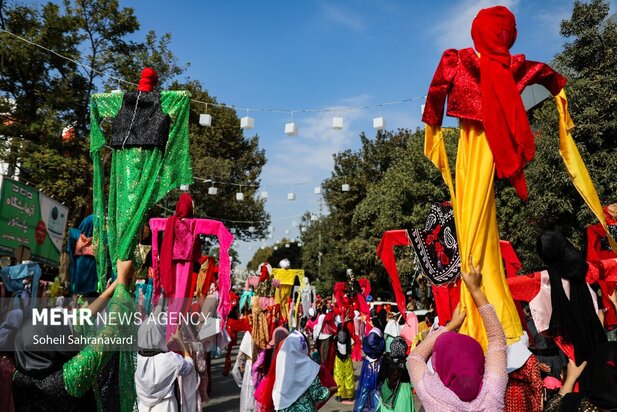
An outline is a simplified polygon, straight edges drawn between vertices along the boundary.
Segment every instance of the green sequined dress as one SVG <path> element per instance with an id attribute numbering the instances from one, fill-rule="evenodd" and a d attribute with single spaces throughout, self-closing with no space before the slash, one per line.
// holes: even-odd
<path id="1" fill-rule="evenodd" d="M 106 179 L 103 163 L 103 149 L 110 140 L 103 129 L 102 122 L 106 119 L 112 119 L 118 115 L 123 103 L 123 93 L 93 95 L 90 102 L 91 110 L 90 154 L 93 160 L 93 203 L 94 227 L 93 242 L 97 263 L 98 291 L 102 292 L 106 285 L 109 262 L 115 263 L 117 259 L 125 260 L 132 258 L 141 234 L 148 210 L 159 201 L 171 190 L 185 184 L 191 184 L 193 180 L 189 146 L 189 131 L 190 93 L 186 91 L 161 91 L 160 96 L 160 109 L 171 118 L 168 139 L 164 150 L 158 147 L 130 147 L 112 150 L 107 202 L 105 201 Z"/>

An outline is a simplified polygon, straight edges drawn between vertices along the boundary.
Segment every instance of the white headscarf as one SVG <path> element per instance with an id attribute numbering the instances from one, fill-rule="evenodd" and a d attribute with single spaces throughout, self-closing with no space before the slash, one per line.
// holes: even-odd
<path id="1" fill-rule="evenodd" d="M 142 323 L 138 330 L 138 349 L 143 350 L 159 350 L 163 352 L 167 352 L 166 335 L 166 329 L 165 325 L 161 324 L 154 318 L 148 317 L 146 321 Z"/>
<path id="2" fill-rule="evenodd" d="M 400 334 L 401 327 L 396 319 L 392 319 L 388 320 L 384 330 L 384 333 L 393 337 L 397 337 L 401 335 Z"/>
<path id="3" fill-rule="evenodd" d="M 320 366 L 311 359 L 308 355 L 308 346 L 304 337 L 296 330 L 285 339 L 279 351 L 276 362 L 276 376 L 272 395 L 275 410 L 279 410 L 287 408 L 300 398 L 310 386 L 319 373 Z"/>

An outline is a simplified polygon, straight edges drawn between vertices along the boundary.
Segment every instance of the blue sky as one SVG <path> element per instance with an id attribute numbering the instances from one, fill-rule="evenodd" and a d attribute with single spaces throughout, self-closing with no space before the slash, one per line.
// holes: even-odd
<path id="1" fill-rule="evenodd" d="M 519 36 L 511 52 L 524 54 L 531 60 L 548 61 L 560 50 L 565 40 L 559 36 L 559 22 L 571 14 L 572 2 L 565 0 L 522 1 L 518 0 L 491 1 L 437 0 L 426 2 L 404 0 L 276 1 L 216 1 L 120 0 L 121 5 L 134 8 L 142 29 L 136 37 L 144 36 L 148 30 L 172 34 L 171 48 L 181 63 L 191 63 L 184 76 L 200 80 L 206 89 L 221 102 L 239 107 L 296 110 L 330 108 L 350 108 L 336 115 L 344 118 L 344 129 L 335 131 L 331 127 L 332 113 L 295 113 L 294 119 L 300 129 L 297 137 L 284 135 L 284 124 L 292 119 L 289 114 L 256 112 L 250 114 L 255 120 L 255 128 L 244 132 L 248 135 L 257 134 L 269 160 L 262 173 L 262 188 L 270 193 L 266 206 L 275 229 L 270 244 L 284 237 L 296 237 L 299 230 L 292 225 L 305 211 L 318 212 L 318 197 L 312 189 L 331 174 L 334 152 L 359 147 L 359 133 L 363 131 L 373 137 L 372 118 L 385 116 L 388 129 L 420 127 L 421 100 L 362 111 L 359 107 L 424 96 L 443 49 L 471 47 L 470 24 L 479 9 L 497 4 L 508 6 L 516 14 Z M 237 244 L 243 266 L 251 258 L 259 242 Z M 287 201 L 287 192 L 296 192 L 296 201 Z M 611 10 L 615 13 L 617 0 L 611 0 Z"/>
<path id="2" fill-rule="evenodd" d="M 332 113 L 295 113 L 294 118 L 299 128 L 298 136 L 289 137 L 284 134 L 284 125 L 292 117 L 288 114 L 252 112 L 256 127 L 245 134 L 257 134 L 269 160 L 262 173 L 262 187 L 270 193 L 266 206 L 275 229 L 270 244 L 284 237 L 298 236 L 298 229 L 292 225 L 305 211 L 318 212 L 318 197 L 312 189 L 331 173 L 334 152 L 359 147 L 358 135 L 362 131 L 373 137 L 372 118 L 379 116 L 385 117 L 388 129 L 420 127 L 420 100 L 376 109 L 362 110 L 356 108 L 425 95 L 438 60 L 446 48 L 471 47 L 470 24 L 479 9 L 497 4 L 508 6 L 516 15 L 519 34 L 512 53 L 525 53 L 530 60 L 549 61 L 562 47 L 564 39 L 559 36 L 559 22 L 570 16 L 572 2 L 560 0 L 530 1 L 435 1 L 429 2 L 361 0 L 331 1 L 180 1 L 142 0 L 120 2 L 124 6 L 133 7 L 143 29 L 172 33 L 172 49 L 181 62 L 191 62 L 186 76 L 201 81 L 207 90 L 221 102 L 242 107 L 297 110 L 304 109 L 346 107 L 350 109 L 336 115 L 344 118 L 344 129 L 335 131 L 331 127 Z M 259 242 L 237 244 L 243 266 L 253 256 Z M 287 201 L 287 192 L 296 192 L 296 201 Z"/>

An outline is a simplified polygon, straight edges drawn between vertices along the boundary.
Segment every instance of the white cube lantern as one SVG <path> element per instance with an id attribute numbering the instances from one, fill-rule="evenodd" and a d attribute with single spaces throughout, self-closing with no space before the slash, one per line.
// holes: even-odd
<path id="1" fill-rule="evenodd" d="M 298 247 L 302 247 L 302 243 L 300 242 L 298 242 L 297 245 Z"/>
<path id="2" fill-rule="evenodd" d="M 335 129 L 339 130 L 343 128 L 343 118 L 341 117 L 333 117 L 332 120 L 332 128 Z"/>
<path id="3" fill-rule="evenodd" d="M 285 229 L 285 234 L 290 234 L 290 230 L 289 229 Z"/>
<path id="4" fill-rule="evenodd" d="M 278 246 L 274 246 L 273 249 L 273 250 L 277 251 L 275 250 L 278 250 Z"/>
<path id="5" fill-rule="evenodd" d="M 252 246 L 248 246 L 248 250 L 251 251 L 252 250 Z"/>
<path id="6" fill-rule="evenodd" d="M 250 233 L 254 233 L 256 229 L 254 226 L 250 226 L 248 229 L 248 230 Z"/>
<path id="7" fill-rule="evenodd" d="M 264 199 L 268 199 L 269 193 L 266 191 L 262 191 L 260 194 L 260 198 L 266 200 Z"/>
<path id="8" fill-rule="evenodd" d="M 188 184 L 184 184 L 180 186 L 180 190 L 186 192 L 190 191 L 189 190 L 189 186 Z"/>
<path id="9" fill-rule="evenodd" d="M 237 192 L 236 195 L 236 200 L 239 201 L 243 201 L 244 199 L 244 194 L 241 192 Z"/>
<path id="10" fill-rule="evenodd" d="M 264 250 L 265 248 L 264 244 L 263 246 L 262 244 L 260 247 L 261 250 Z"/>
<path id="11" fill-rule="evenodd" d="M 288 243 L 286 243 L 285 246 L 286 248 L 290 248 L 290 244 Z"/>
<path id="12" fill-rule="evenodd" d="M 373 119 L 373 128 L 377 130 L 381 130 L 385 129 L 386 125 L 385 118 L 383 117 L 378 117 Z"/>
<path id="13" fill-rule="evenodd" d="M 272 234 L 268 234 L 268 239 L 273 239 L 273 235 Z"/>
<path id="14" fill-rule="evenodd" d="M 271 224 L 269 227 L 268 225 L 267 231 L 270 233 L 274 231 L 275 229 Z"/>
<path id="15" fill-rule="evenodd" d="M 316 214 L 312 214 L 311 216 L 311 220 L 313 221 L 317 221 L 319 219 L 317 215 Z"/>
<path id="16" fill-rule="evenodd" d="M 253 129 L 254 127 L 254 119 L 248 116 L 247 116 L 240 118 L 240 127 L 243 129 Z"/>
<path id="17" fill-rule="evenodd" d="M 208 195 L 210 195 L 214 196 L 218 194 L 218 189 L 216 187 L 212 186 L 208 188 Z"/>
<path id="18" fill-rule="evenodd" d="M 298 133 L 298 127 L 296 123 L 294 122 L 290 122 L 285 124 L 285 134 L 289 136 L 296 136 Z"/>
<path id="19" fill-rule="evenodd" d="M 345 192 L 349 192 L 350 190 L 350 185 L 346 183 L 342 185 L 342 191 Z"/>
<path id="20" fill-rule="evenodd" d="M 308 230 L 307 229 L 306 227 L 302 227 L 301 230 L 302 233 L 304 233 Z"/>
<path id="21" fill-rule="evenodd" d="M 296 198 L 296 196 L 294 192 L 289 192 L 287 195 L 287 199 L 290 201 L 294 201 Z"/>
<path id="22" fill-rule="evenodd" d="M 321 187 L 315 187 L 314 190 L 314 194 L 321 194 Z"/>
<path id="23" fill-rule="evenodd" d="M 199 124 L 202 126 L 211 126 L 212 119 L 211 115 L 207 114 L 200 114 L 199 119 Z"/>
<path id="24" fill-rule="evenodd" d="M 236 228 L 231 228 L 230 231 L 231 234 L 235 234 L 236 232 Z"/>

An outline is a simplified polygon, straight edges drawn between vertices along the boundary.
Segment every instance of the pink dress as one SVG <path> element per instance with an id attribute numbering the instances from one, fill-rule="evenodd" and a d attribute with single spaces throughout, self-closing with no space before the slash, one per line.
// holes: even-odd
<path id="1" fill-rule="evenodd" d="M 488 348 L 485 359 L 485 370 L 481 390 L 476 399 L 470 402 L 465 402 L 459 399 L 457 395 L 444 385 L 437 374 L 428 369 L 426 363 L 431 354 L 436 338 L 446 330 L 442 327 L 429 335 L 409 356 L 407 366 L 414 387 L 424 407 L 427 412 L 438 411 L 504 411 L 504 399 L 508 379 L 508 375 L 506 370 L 507 356 L 506 338 L 492 305 L 486 305 L 478 308 L 488 335 Z"/>

